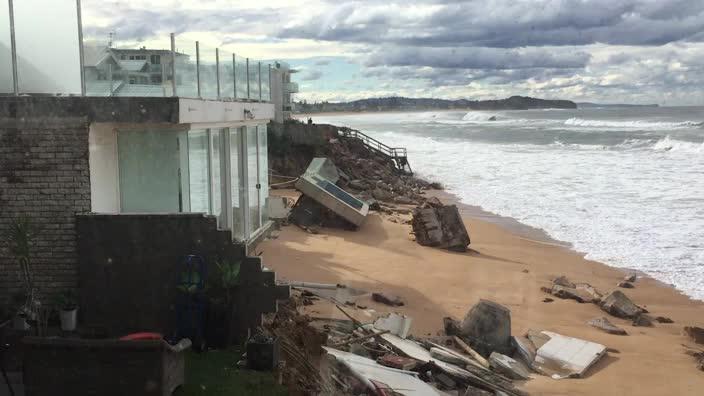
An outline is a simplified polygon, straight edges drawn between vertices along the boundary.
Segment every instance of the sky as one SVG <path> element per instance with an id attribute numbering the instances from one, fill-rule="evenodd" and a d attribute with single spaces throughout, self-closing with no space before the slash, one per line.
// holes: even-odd
<path id="1" fill-rule="evenodd" d="M 607 103 L 655 103 L 663 105 L 704 105 L 704 0 L 405 0 L 303 0 L 299 1 L 151 0 L 82 0 L 84 37 L 105 42 L 110 32 L 114 33 L 116 46 L 140 46 L 169 48 L 169 32 L 177 33 L 177 48 L 188 48 L 196 39 L 204 46 L 217 47 L 249 58 L 285 60 L 299 71 L 293 78 L 300 84 L 299 101 L 340 101 L 389 96 L 490 99 L 519 95 Z"/>

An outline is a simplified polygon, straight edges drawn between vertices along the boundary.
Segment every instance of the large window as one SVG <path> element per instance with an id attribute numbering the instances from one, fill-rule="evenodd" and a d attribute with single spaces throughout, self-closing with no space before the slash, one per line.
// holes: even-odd
<path id="1" fill-rule="evenodd" d="M 247 160 L 247 183 L 248 199 L 249 221 L 249 234 L 253 233 L 261 226 L 259 197 L 258 155 L 257 149 L 258 145 L 257 126 L 250 126 L 246 128 L 247 134 L 246 138 L 247 144 L 246 146 L 247 150 L 246 156 Z"/>
<path id="2" fill-rule="evenodd" d="M 241 141 L 243 128 L 230 128 L 229 139 L 230 165 L 230 184 L 232 215 L 232 231 L 235 238 L 240 240 L 244 239 L 245 233 L 245 223 L 243 207 L 243 199 L 244 181 L 241 175 L 242 167 L 240 162 L 242 158 L 240 154 L 242 145 Z"/>
<path id="3" fill-rule="evenodd" d="M 210 183 L 208 153 L 208 141 L 207 130 L 192 130 L 188 132 L 188 155 L 190 191 L 190 212 L 195 212 L 212 213 L 210 207 Z"/>
<path id="4" fill-rule="evenodd" d="M 268 220 L 268 198 L 269 194 L 268 165 L 268 156 L 267 152 L 268 148 L 267 133 L 267 125 L 261 125 L 257 127 L 258 131 L 258 164 L 259 186 L 260 184 L 259 194 L 261 225 L 265 224 Z"/>
<path id="5" fill-rule="evenodd" d="M 182 174 L 188 174 L 181 166 L 181 159 L 179 151 L 179 141 L 186 132 L 176 132 L 172 130 L 130 130 L 118 132 L 119 191 L 121 212 L 178 212 L 184 210 L 182 196 L 184 192 L 181 180 Z"/>

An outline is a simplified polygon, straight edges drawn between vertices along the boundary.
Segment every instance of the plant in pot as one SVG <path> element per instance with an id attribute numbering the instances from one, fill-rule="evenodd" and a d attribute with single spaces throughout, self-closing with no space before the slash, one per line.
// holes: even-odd
<path id="1" fill-rule="evenodd" d="M 36 320 L 38 308 L 41 305 L 36 297 L 37 293 L 32 280 L 31 263 L 31 248 L 35 238 L 38 234 L 38 229 L 32 222 L 29 217 L 24 216 L 13 220 L 8 228 L 0 236 L 6 243 L 11 254 L 14 255 L 19 267 L 19 271 L 24 288 L 23 292 L 17 294 L 14 301 L 17 317 L 15 321 L 15 325 L 21 327 L 21 330 L 25 330 L 28 325 L 26 321 L 31 321 Z"/>
<path id="2" fill-rule="evenodd" d="M 225 348 L 231 345 L 232 332 L 234 316 L 234 298 L 236 289 L 239 284 L 240 262 L 220 261 L 216 261 L 216 271 L 213 271 L 206 287 L 206 292 L 208 300 L 208 311 L 206 331 L 206 336 L 208 339 L 208 345 L 220 348 Z"/>
<path id="3" fill-rule="evenodd" d="M 61 325 L 61 329 L 64 331 L 71 332 L 76 330 L 77 322 L 77 316 L 78 306 L 75 294 L 72 290 L 69 289 L 57 295 L 55 301 L 56 308 L 59 314 Z"/>

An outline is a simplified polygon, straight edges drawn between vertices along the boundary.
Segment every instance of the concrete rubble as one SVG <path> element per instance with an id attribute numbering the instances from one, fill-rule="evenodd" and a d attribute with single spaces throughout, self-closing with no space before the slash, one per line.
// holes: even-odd
<path id="1" fill-rule="evenodd" d="M 617 326 L 610 322 L 607 318 L 603 317 L 599 317 L 591 320 L 587 323 L 591 326 L 599 329 L 607 333 L 617 335 L 627 335 L 627 332 L 623 329 Z"/>
<path id="2" fill-rule="evenodd" d="M 282 352 L 286 359 L 284 376 L 289 375 L 288 381 L 297 385 L 293 389 L 315 390 L 314 394 L 369 395 L 497 395 L 522 396 L 527 394 L 519 388 L 520 381 L 529 380 L 537 375 L 547 375 L 556 379 L 581 376 L 606 353 L 606 346 L 546 331 L 529 330 L 523 336 L 511 336 L 510 310 L 490 300 L 481 300 L 470 308 L 461 323 L 449 317 L 443 320 L 444 331 L 440 331 L 437 336 L 417 337 L 412 335 L 412 318 L 396 312 L 380 315 L 365 323 L 356 319 L 354 313 L 355 306 L 336 303 L 336 309 L 348 319 L 310 318 L 292 309 L 280 309 L 273 320 L 269 320 L 267 328 L 283 341 Z M 339 290 L 341 285 L 334 285 L 294 282 L 299 294 L 292 299 L 300 303 L 302 293 L 311 290 Z M 315 366 L 319 370 L 313 375 Z"/>
<path id="3" fill-rule="evenodd" d="M 688 336 L 692 341 L 698 344 L 704 344 L 704 329 L 696 326 L 685 326 L 683 329 L 684 334 Z"/>
<path id="4" fill-rule="evenodd" d="M 417 242 L 421 245 L 435 247 L 454 251 L 465 252 L 470 242 L 469 235 L 456 205 L 443 205 L 440 201 L 435 198 L 431 198 L 413 211 L 413 217 L 411 221 L 412 228 Z"/>
<path id="5" fill-rule="evenodd" d="M 642 313 L 645 313 L 645 310 L 635 304 L 622 292 L 618 290 L 615 290 L 605 296 L 601 303 L 602 310 L 614 316 L 627 319 L 632 319 Z"/>

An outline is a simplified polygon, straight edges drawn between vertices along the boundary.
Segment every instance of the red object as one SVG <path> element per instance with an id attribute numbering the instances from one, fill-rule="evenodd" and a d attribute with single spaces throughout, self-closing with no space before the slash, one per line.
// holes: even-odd
<path id="1" fill-rule="evenodd" d="M 140 332 L 138 333 L 133 333 L 122 337 L 119 339 L 125 341 L 140 340 L 159 340 L 163 338 L 163 335 L 159 333 L 147 332 Z"/>

